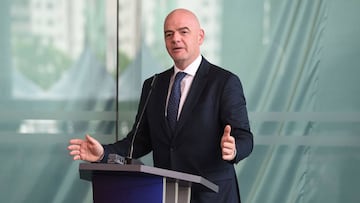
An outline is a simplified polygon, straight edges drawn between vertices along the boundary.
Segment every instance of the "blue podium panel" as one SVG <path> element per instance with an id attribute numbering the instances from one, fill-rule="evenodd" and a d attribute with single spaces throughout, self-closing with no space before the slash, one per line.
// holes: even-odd
<path id="1" fill-rule="evenodd" d="M 80 178 L 85 180 L 92 181 L 93 189 L 93 198 L 95 203 L 160 203 L 167 202 L 190 203 L 191 187 L 193 186 L 205 191 L 218 192 L 218 186 L 211 182 L 199 176 L 148 166 L 131 164 L 127 165 L 113 164 L 89 163 L 81 163 L 79 166 Z"/>
<path id="2" fill-rule="evenodd" d="M 125 175 L 118 176 L 116 175 L 96 173 L 93 176 L 92 184 L 93 182 L 93 195 L 94 203 L 135 203 L 163 203 L 163 190 L 164 188 L 163 177 L 159 176 L 143 175 L 128 173 Z"/>

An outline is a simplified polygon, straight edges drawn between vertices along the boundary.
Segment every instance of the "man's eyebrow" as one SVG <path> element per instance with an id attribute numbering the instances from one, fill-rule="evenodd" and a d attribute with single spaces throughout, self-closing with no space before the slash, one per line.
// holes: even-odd
<path id="1" fill-rule="evenodd" d="M 175 29 L 178 31 L 185 30 L 189 30 L 190 32 L 190 28 L 188 27 L 183 27 Z M 165 30 L 164 33 L 175 32 L 172 30 Z"/>
<path id="2" fill-rule="evenodd" d="M 190 28 L 188 27 L 182 27 L 180 28 L 176 29 L 178 30 L 190 30 Z"/>

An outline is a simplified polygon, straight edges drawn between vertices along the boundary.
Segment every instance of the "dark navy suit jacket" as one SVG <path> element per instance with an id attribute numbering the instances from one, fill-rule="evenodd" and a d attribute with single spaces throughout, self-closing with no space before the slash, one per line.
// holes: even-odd
<path id="1" fill-rule="evenodd" d="M 234 164 L 245 158 L 253 151 L 253 136 L 250 130 L 245 99 L 241 83 L 238 77 L 232 73 L 210 63 L 203 57 L 200 66 L 194 78 L 180 116 L 174 134 L 170 131 L 165 114 L 165 109 L 170 79 L 173 73 L 173 67 L 157 75 L 150 98 L 136 136 L 134 147 L 134 158 L 138 158 L 153 151 L 153 159 L 155 167 L 179 171 L 201 176 L 213 182 L 219 186 L 219 193 L 204 192 L 192 189 L 191 203 L 225 203 L 240 202 L 240 196 Z M 131 138 L 134 133 L 135 125 L 138 121 L 151 86 L 152 77 L 144 82 L 137 115 L 133 129 L 124 139 L 109 145 L 104 145 L 105 151 L 105 156 L 110 153 L 117 153 L 123 156 L 127 155 Z M 232 162 L 222 160 L 220 142 L 226 124 L 231 124 L 231 134 L 236 140 L 237 156 Z"/>

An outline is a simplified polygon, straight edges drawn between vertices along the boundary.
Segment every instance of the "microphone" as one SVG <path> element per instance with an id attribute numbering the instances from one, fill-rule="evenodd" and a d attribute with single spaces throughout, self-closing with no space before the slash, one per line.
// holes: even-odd
<path id="1" fill-rule="evenodd" d="M 139 127 L 144 115 L 146 109 L 152 93 L 152 91 L 154 87 L 156 80 L 157 75 L 156 73 L 153 77 L 148 95 L 147 95 L 143 108 L 141 112 L 137 123 L 135 129 L 134 133 L 132 137 L 130 148 L 128 155 L 126 158 L 126 164 L 142 164 L 141 162 L 137 160 L 133 160 L 134 143 Z"/>

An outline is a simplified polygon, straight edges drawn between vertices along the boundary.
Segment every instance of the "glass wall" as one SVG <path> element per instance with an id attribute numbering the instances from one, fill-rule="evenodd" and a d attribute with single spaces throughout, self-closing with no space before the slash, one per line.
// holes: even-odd
<path id="1" fill-rule="evenodd" d="M 114 130 L 116 114 L 116 22 L 116 1 L 58 0 L 6 0 L 0 2 L 0 20 L 1 24 L 0 51 L 1 86 L 0 103 L 0 202 L 90 202 L 92 193 L 88 182 L 79 180 L 78 167 L 79 162 L 73 162 L 67 151 L 68 140 L 73 137 L 83 137 L 85 133 L 90 133 L 104 142 L 110 142 L 115 141 Z"/>
<path id="2" fill-rule="evenodd" d="M 243 202 L 255 203 L 322 202 L 360 202 L 360 197 L 357 193 L 360 179 L 357 173 L 360 169 L 360 94 L 358 78 L 360 71 L 360 28 L 356 23 L 360 17 L 358 1 L 322 0 L 304 0 L 300 1 L 272 0 L 237 1 L 201 0 L 197 1 L 181 0 L 155 1 L 135 0 L 57 0 L 5 0 L 0 2 L 0 104 L 0 202 L 92 202 L 91 183 L 79 179 L 78 162 L 71 159 L 66 148 L 71 137 L 83 137 L 87 132 L 104 143 L 110 143 L 126 135 L 133 123 L 141 90 L 142 82 L 147 78 L 172 66 L 163 41 L 163 20 L 168 12 L 177 7 L 183 7 L 193 10 L 198 16 L 206 35 L 201 51 L 208 60 L 237 74 L 243 82 L 255 144 L 254 152 L 246 159 L 236 165 Z M 151 166 L 151 155 L 142 160 Z M 119 120 L 116 128 L 116 109 Z"/>

